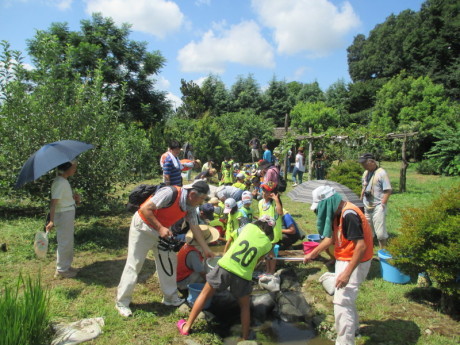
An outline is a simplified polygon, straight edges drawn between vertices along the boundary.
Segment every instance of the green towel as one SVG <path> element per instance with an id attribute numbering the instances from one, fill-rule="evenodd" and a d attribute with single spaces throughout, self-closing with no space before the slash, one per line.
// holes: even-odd
<path id="1" fill-rule="evenodd" d="M 319 202 L 317 210 L 317 226 L 318 232 L 321 236 L 325 237 L 332 238 L 333 226 L 333 221 L 334 215 L 342 199 L 341 195 L 337 193 L 332 196 L 326 199 Z"/>

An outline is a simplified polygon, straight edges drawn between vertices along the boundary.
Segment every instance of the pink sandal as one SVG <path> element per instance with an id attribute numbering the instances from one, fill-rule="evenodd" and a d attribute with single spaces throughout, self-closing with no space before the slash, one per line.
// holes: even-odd
<path id="1" fill-rule="evenodd" d="M 179 331 L 181 335 L 183 335 L 188 336 L 189 334 L 188 332 L 184 332 L 183 329 L 184 325 L 186 324 L 186 320 L 184 319 L 182 319 L 178 321 L 177 324 L 176 324 Z"/>

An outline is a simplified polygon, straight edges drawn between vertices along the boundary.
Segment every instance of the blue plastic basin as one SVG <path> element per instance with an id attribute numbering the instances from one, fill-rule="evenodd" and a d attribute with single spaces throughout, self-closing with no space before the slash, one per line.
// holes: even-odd
<path id="1" fill-rule="evenodd" d="M 307 237 L 308 241 L 313 242 L 320 242 L 321 240 L 321 236 L 318 234 L 309 234 L 311 235 L 307 235 Z"/>
<path id="2" fill-rule="evenodd" d="M 401 272 L 395 267 L 389 264 L 388 260 L 392 259 L 391 254 L 384 250 L 378 250 L 378 256 L 380 260 L 381 269 L 382 275 L 383 280 L 394 283 L 399 284 L 404 284 L 410 282 L 410 276 L 406 275 Z"/>
<path id="3" fill-rule="evenodd" d="M 187 298 L 188 303 L 192 306 L 201 292 L 204 287 L 205 284 L 201 283 L 193 283 L 188 285 L 188 288 L 189 294 Z M 211 304 L 212 298 L 209 298 L 206 302 L 203 309 L 207 309 L 209 308 Z"/>

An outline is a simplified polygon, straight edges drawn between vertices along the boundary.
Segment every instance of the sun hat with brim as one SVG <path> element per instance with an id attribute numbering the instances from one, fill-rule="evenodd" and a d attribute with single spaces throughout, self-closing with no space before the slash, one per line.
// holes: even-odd
<path id="1" fill-rule="evenodd" d="M 219 231 L 215 228 L 208 225 L 199 225 L 200 228 L 202 232 L 202 235 L 206 243 L 211 243 L 217 241 L 219 238 Z M 190 229 L 186 234 L 185 238 L 186 242 L 187 243 L 194 246 L 199 246 L 199 244 L 194 238 L 193 233 Z"/>
<path id="2" fill-rule="evenodd" d="M 236 200 L 232 198 L 227 198 L 224 203 L 225 207 L 223 213 L 230 213 L 232 209 L 236 206 L 237 206 Z"/>
<path id="3" fill-rule="evenodd" d="M 212 197 L 209 201 L 210 204 L 214 205 L 218 205 L 220 201 L 217 197 Z"/>
<path id="4" fill-rule="evenodd" d="M 371 153 L 365 153 L 358 158 L 358 163 L 364 163 L 369 159 L 375 160 L 375 156 Z"/>
<path id="5" fill-rule="evenodd" d="M 209 186 L 205 181 L 199 180 L 197 180 L 190 184 L 185 185 L 181 188 L 188 190 L 193 189 L 197 191 L 198 193 L 203 194 L 209 194 L 210 190 Z"/>
<path id="6" fill-rule="evenodd" d="M 336 193 L 335 189 L 330 186 L 325 185 L 327 186 L 322 186 L 318 187 L 312 191 L 312 194 L 313 202 L 311 206 L 311 210 L 316 210 L 318 206 L 319 202 L 320 202 L 332 196 Z"/>

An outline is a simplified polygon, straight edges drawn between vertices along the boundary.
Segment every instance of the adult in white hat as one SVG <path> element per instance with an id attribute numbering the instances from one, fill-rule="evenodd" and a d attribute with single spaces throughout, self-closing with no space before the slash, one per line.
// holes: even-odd
<path id="1" fill-rule="evenodd" d="M 365 280 L 369 270 L 373 253 L 373 240 L 371 228 L 365 216 L 357 206 L 349 202 L 343 201 L 340 195 L 330 186 L 321 186 L 312 191 L 313 201 L 311 208 L 317 215 L 318 232 L 326 238 L 317 247 L 303 258 L 305 263 L 317 257 L 320 252 L 335 244 L 334 254 L 336 259 L 335 267 L 336 279 L 334 295 L 334 305 L 335 325 L 337 333 L 336 344 L 341 345 L 355 344 L 355 335 L 359 328 L 359 323 L 356 305 L 356 300 L 360 284 Z M 327 236 L 332 232 L 332 236 Z"/>
<path id="2" fill-rule="evenodd" d="M 195 238 L 193 233 L 190 229 L 185 236 L 186 243 L 179 251 L 177 255 L 177 286 L 179 290 L 186 290 L 188 285 L 194 283 L 201 283 L 205 282 L 205 276 L 206 272 L 204 262 L 203 249 Z M 208 225 L 198 225 L 202 231 L 202 236 L 207 244 L 217 241 L 219 238 L 219 233 L 217 229 Z"/>

